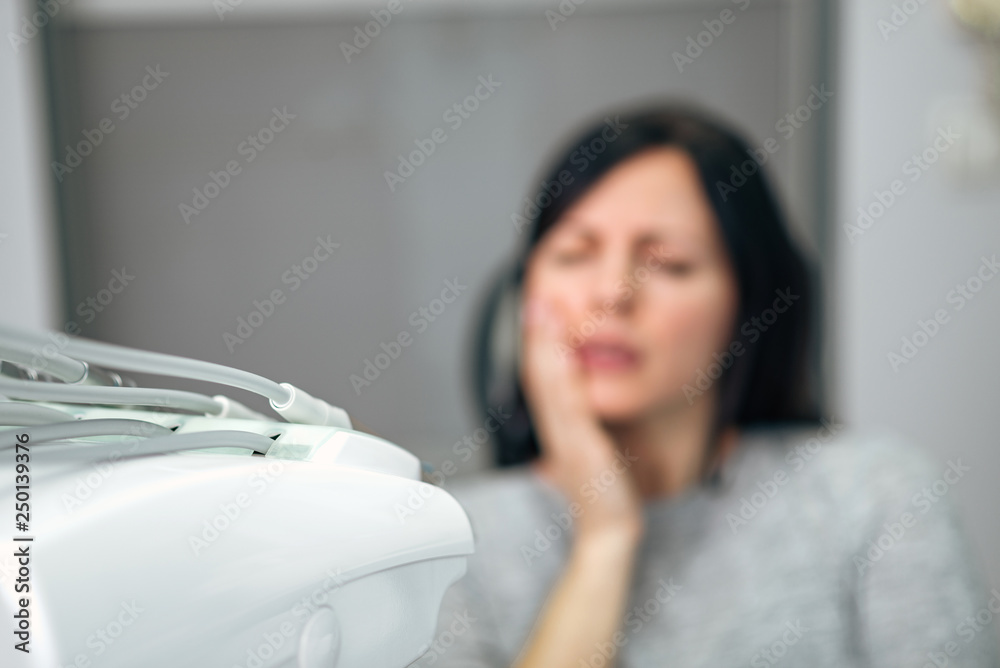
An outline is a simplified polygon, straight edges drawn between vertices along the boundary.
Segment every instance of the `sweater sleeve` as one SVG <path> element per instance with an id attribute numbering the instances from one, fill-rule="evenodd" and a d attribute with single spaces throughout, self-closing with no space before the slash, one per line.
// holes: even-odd
<path id="1" fill-rule="evenodd" d="M 972 469 L 958 457 L 938 464 L 919 448 L 898 442 L 882 449 L 858 478 L 869 488 L 863 498 L 869 499 L 864 528 L 853 555 L 860 643 L 869 665 L 877 668 L 908 667 L 1000 668 L 1000 657 L 995 630 L 1000 614 L 1000 592 L 985 584 L 955 506 L 955 491 L 970 474 Z"/>

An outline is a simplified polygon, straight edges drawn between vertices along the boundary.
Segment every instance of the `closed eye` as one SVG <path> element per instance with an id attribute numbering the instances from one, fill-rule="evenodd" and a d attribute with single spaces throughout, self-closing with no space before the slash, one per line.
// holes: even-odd
<path id="1" fill-rule="evenodd" d="M 692 272 L 694 268 L 694 265 L 690 263 L 676 262 L 665 262 L 661 264 L 660 271 L 662 271 L 675 276 L 683 276 Z"/>
<path id="2" fill-rule="evenodd" d="M 574 253 L 558 253 L 554 254 L 553 259 L 557 264 L 566 265 L 577 263 L 586 259 L 586 253 L 576 252 Z"/>

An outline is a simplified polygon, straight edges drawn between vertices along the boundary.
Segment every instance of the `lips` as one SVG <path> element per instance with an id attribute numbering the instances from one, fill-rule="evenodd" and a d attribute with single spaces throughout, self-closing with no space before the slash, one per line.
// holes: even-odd
<path id="1" fill-rule="evenodd" d="M 640 355 L 636 348 L 622 341 L 589 341 L 577 348 L 577 355 L 582 365 L 587 369 L 611 371 L 622 371 L 632 369 L 639 365 Z"/>

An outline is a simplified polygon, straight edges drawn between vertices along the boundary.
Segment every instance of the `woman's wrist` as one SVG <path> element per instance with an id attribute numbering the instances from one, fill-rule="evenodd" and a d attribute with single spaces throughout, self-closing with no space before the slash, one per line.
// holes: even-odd
<path id="1" fill-rule="evenodd" d="M 643 531 L 641 525 L 635 526 L 606 527 L 580 530 L 574 539 L 573 551 L 589 560 L 606 561 L 631 560 L 641 543 Z"/>

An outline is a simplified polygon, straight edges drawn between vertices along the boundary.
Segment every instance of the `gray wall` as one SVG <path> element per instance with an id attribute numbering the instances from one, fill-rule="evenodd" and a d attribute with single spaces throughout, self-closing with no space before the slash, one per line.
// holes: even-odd
<path id="1" fill-rule="evenodd" d="M 775 136 L 782 144 L 772 163 L 806 243 L 815 244 L 816 151 L 807 151 L 821 127 L 817 121 L 786 141 L 774 124 L 809 95 L 808 85 L 822 81 L 803 66 L 816 60 L 813 51 L 797 52 L 791 37 L 816 44 L 788 28 L 800 15 L 775 2 L 753 3 L 682 73 L 672 56 L 730 3 L 586 12 L 586 6 L 552 31 L 542 11 L 484 14 L 422 14 L 408 8 L 348 65 L 338 44 L 351 38 L 364 15 L 307 22 L 93 27 L 64 35 L 68 110 L 62 132 L 72 138 L 109 116 L 116 127 L 64 182 L 75 263 L 72 305 L 106 286 L 112 269 L 126 267 L 136 278 L 86 329 L 94 337 L 233 365 L 296 384 L 345 408 L 377 431 L 436 464 L 450 457 L 453 444 L 476 428 L 466 381 L 465 352 L 483 284 L 519 241 L 510 217 L 538 182 L 541 164 L 580 122 L 613 105 L 667 94 L 692 98 L 727 114 L 758 140 Z M 439 126 L 448 135 L 423 166 L 391 193 L 383 174 Z M 178 208 L 232 159 L 242 171 L 188 225 Z M 231 353 L 223 336 L 277 287 L 288 299 Z M 404 330 L 414 342 L 358 395 L 349 379 Z M 456 130 L 441 117 L 445 109 L 475 91 L 480 76 L 491 76 L 502 85 Z M 150 64 L 170 73 L 127 118 L 119 121 L 111 102 L 140 81 Z M 280 277 L 313 250 L 319 234 L 341 245 L 295 292 Z M 439 295 L 446 279 L 457 279 L 468 288 L 421 334 L 409 315 Z M 296 116 L 251 163 L 239 151 L 240 142 L 267 125 L 275 106 Z M 463 463 L 463 473 L 483 463 Z"/>
<path id="2" fill-rule="evenodd" d="M 834 319 L 838 359 L 836 390 L 838 410 L 860 426 L 890 425 L 933 453 L 943 470 L 957 457 L 973 469 L 946 493 L 959 505 L 992 587 L 1000 584 L 1000 525 L 995 517 L 1000 500 L 997 474 L 1000 469 L 1000 347 L 1000 277 L 985 283 L 980 292 L 960 309 L 947 298 L 954 286 L 976 276 L 982 258 L 1000 254 L 1000 179 L 996 157 L 975 168 L 975 157 L 999 140 L 1000 108 L 986 113 L 982 124 L 970 121 L 987 103 L 987 56 L 948 14 L 946 3 L 926 3 L 896 31 L 883 33 L 878 22 L 890 18 L 892 2 L 847 0 L 843 8 L 838 110 L 840 145 L 836 224 L 837 290 Z M 868 207 L 897 178 L 907 189 L 872 226 L 851 243 L 843 225 L 856 223 L 858 206 Z M 931 145 L 939 127 L 950 127 L 962 137 L 915 182 L 904 164 Z M 911 338 L 941 308 L 949 319 L 908 363 L 892 368 L 888 353 L 902 354 L 902 337 Z"/>

